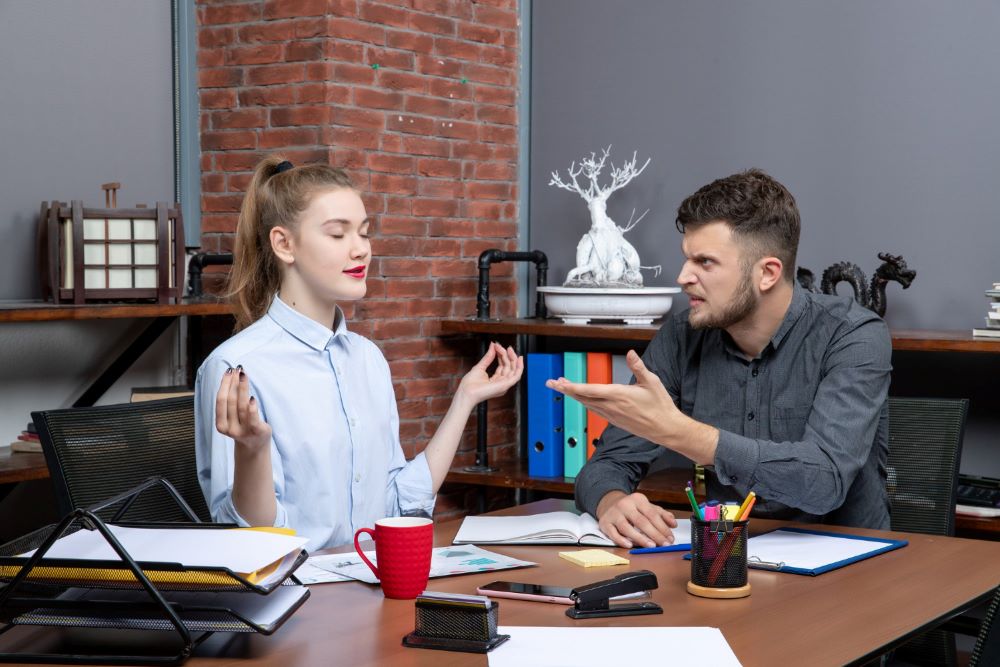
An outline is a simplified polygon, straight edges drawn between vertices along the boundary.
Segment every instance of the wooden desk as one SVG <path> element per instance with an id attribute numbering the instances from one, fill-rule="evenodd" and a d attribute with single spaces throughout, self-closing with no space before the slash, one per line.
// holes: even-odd
<path id="1" fill-rule="evenodd" d="M 739 600 L 704 600 L 685 593 L 691 565 L 679 553 L 630 556 L 632 569 L 650 569 L 657 574 L 659 585 L 652 598 L 664 608 L 664 615 L 574 621 L 565 616 L 563 605 L 500 600 L 500 625 L 584 626 L 718 626 L 745 667 L 780 665 L 842 665 L 867 660 L 923 630 L 986 599 L 1000 582 L 1000 543 L 878 531 L 851 530 L 863 534 L 906 536 L 910 546 L 815 577 L 752 570 L 750 576 L 752 596 Z M 399 641 L 415 626 L 413 601 L 385 600 L 378 588 L 354 582 L 312 586 L 312 598 L 273 636 L 214 637 L 200 647 L 188 665 L 248 667 L 267 665 L 286 667 L 327 664 L 450 667 L 488 665 L 486 656 L 404 648 Z M 476 586 L 498 579 L 573 586 L 614 576 L 627 568 L 580 569 L 557 557 L 560 547 L 489 547 L 493 550 L 537 562 L 540 567 L 430 580 L 430 590 L 473 593 Z M 504 510 L 501 515 L 570 509 L 570 501 L 547 500 Z M 453 521 L 436 526 L 436 545 L 449 545 L 460 523 Z M 30 639 L 46 641 L 55 634 L 52 630 L 20 628 Z M 754 533 L 776 527 L 780 522 L 754 521 Z"/>

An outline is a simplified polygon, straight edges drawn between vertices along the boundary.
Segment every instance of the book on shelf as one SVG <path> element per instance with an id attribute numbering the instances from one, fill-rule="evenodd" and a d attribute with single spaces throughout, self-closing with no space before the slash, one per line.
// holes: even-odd
<path id="1" fill-rule="evenodd" d="M 1000 328 L 973 328 L 972 333 L 973 337 L 984 338 L 989 338 L 1000 339 Z"/>
<path id="2" fill-rule="evenodd" d="M 42 448 L 40 442 L 36 441 L 26 441 L 18 439 L 10 444 L 11 453 L 42 453 Z"/>
<path id="3" fill-rule="evenodd" d="M 551 512 L 534 515 L 501 517 L 491 516 L 466 516 L 453 541 L 454 544 L 555 544 L 615 546 L 613 542 L 601 531 L 596 520 L 588 514 L 575 514 L 571 512 Z"/>
<path id="4" fill-rule="evenodd" d="M 131 392 L 130 402 L 140 402 L 154 400 L 160 400 L 194 395 L 194 390 L 184 385 L 177 386 L 147 387 L 134 387 Z"/>

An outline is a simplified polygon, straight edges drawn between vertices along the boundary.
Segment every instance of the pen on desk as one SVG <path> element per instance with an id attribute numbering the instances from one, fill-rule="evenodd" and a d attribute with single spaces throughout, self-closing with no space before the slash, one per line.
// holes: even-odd
<path id="1" fill-rule="evenodd" d="M 750 491 L 743 503 L 740 506 L 738 511 L 736 515 L 736 520 L 741 520 L 752 505 L 756 496 L 755 492 Z"/>
<path id="2" fill-rule="evenodd" d="M 704 518 L 698 505 L 695 499 L 692 488 L 691 481 L 685 489 L 687 495 L 690 503 L 692 507 L 693 513 L 698 519 L 700 521 L 704 521 Z"/>

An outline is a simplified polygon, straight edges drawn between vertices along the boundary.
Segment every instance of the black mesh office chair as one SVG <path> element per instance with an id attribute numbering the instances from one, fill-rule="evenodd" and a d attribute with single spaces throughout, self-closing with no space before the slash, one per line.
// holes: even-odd
<path id="1" fill-rule="evenodd" d="M 987 667 L 993 665 L 1000 665 L 1000 626 L 997 621 L 997 617 L 1000 612 L 1000 586 L 995 592 L 985 617 L 982 622 L 979 634 L 968 667 Z"/>
<path id="2" fill-rule="evenodd" d="M 172 484 L 200 520 L 210 521 L 209 512 L 197 479 L 195 456 L 193 396 L 178 398 L 108 406 L 51 410 L 32 413 L 52 480 L 60 515 L 79 507 L 89 507 L 129 490 L 151 477 L 162 477 Z M 186 519 L 166 490 L 156 488 L 142 494 L 122 519 L 133 521 L 182 521 Z M 112 507 L 97 513 L 104 519 L 111 519 L 117 508 Z"/>
<path id="3" fill-rule="evenodd" d="M 968 399 L 931 399 L 890 397 L 889 402 L 889 427 L 888 488 L 891 510 L 891 530 L 954 536 L 957 480 L 968 403 Z M 921 665 L 955 665 L 957 660 L 954 634 L 941 630 L 933 630 L 909 642 L 896 651 L 896 657 L 909 663 Z"/>

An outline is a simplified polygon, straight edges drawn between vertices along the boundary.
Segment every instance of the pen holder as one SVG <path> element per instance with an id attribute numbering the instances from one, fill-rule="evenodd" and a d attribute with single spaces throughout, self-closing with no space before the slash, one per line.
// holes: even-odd
<path id="1" fill-rule="evenodd" d="M 687 585 L 688 592 L 697 596 L 711 598 L 739 598 L 749 596 L 751 591 L 748 576 L 747 546 L 748 520 L 738 521 L 704 521 L 691 517 L 691 579 Z"/>
<path id="2" fill-rule="evenodd" d="M 409 647 L 480 653 L 486 653 L 508 639 L 510 635 L 497 634 L 499 603 L 493 600 L 479 601 L 441 598 L 430 592 L 417 596 L 415 604 L 416 623 L 414 631 L 403 638 L 403 645 Z"/>

